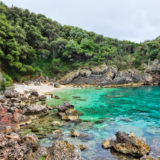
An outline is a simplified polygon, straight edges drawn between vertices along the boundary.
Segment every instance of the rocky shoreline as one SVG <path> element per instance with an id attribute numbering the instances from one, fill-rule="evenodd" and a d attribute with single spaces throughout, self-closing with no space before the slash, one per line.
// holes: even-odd
<path id="1" fill-rule="evenodd" d="M 86 146 L 82 144 L 78 146 L 73 145 L 66 141 L 59 138 L 64 135 L 60 130 L 54 129 L 52 136 L 56 140 L 51 147 L 42 147 L 39 145 L 39 141 L 36 135 L 32 134 L 28 134 L 24 136 L 20 135 L 19 131 L 21 127 L 26 125 L 30 123 L 34 120 L 38 119 L 42 117 L 46 118 L 52 108 L 51 106 L 47 106 L 46 103 L 47 96 L 54 98 L 59 98 L 49 92 L 44 94 L 31 89 L 18 92 L 14 87 L 9 87 L 4 93 L 4 95 L 0 96 L 0 143 L 0 159 L 5 160 L 39 160 L 40 158 L 46 160 L 81 160 L 81 151 L 85 150 Z M 133 134 L 130 135 L 126 133 L 122 132 L 117 132 L 116 135 L 117 139 L 105 140 L 102 145 L 104 149 L 112 149 L 119 153 L 130 155 L 136 158 L 143 160 L 157 160 L 155 158 L 148 156 L 150 149 L 148 145 L 142 140 L 138 138 Z M 61 126 L 61 119 L 63 122 L 66 121 L 79 122 L 80 120 L 78 116 L 82 114 L 75 110 L 73 105 L 66 102 L 60 106 L 56 106 L 56 116 L 59 118 L 58 121 L 53 121 L 52 124 L 54 126 Z M 75 131 L 71 131 L 71 137 L 75 138 L 80 136 L 85 137 L 80 133 Z M 57 87 L 61 87 L 58 84 Z M 84 87 L 88 87 L 86 84 Z M 137 86 L 137 84 L 134 85 Z"/>
<path id="2" fill-rule="evenodd" d="M 62 84 L 83 85 L 94 85 L 102 87 L 118 87 L 130 86 L 153 85 L 159 85 L 160 83 L 160 65 L 157 59 L 153 63 L 147 66 L 146 64 L 144 67 L 144 68 L 143 72 L 136 69 L 120 70 L 117 69 L 119 68 L 112 66 L 108 66 L 104 64 L 100 66 L 95 67 L 90 69 L 82 69 L 75 71 L 71 72 L 61 79 L 60 82 Z"/>

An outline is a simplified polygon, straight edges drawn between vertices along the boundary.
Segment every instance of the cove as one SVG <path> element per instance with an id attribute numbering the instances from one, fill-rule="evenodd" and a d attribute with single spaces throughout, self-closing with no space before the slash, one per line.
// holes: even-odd
<path id="1" fill-rule="evenodd" d="M 83 89 L 77 88 L 73 88 L 59 89 L 54 91 L 54 94 L 60 97 L 60 99 L 48 99 L 47 104 L 54 106 L 62 104 L 65 101 L 67 101 L 75 106 L 76 110 L 80 111 L 84 114 L 79 118 L 83 121 L 80 123 L 71 123 L 65 127 L 61 127 L 64 134 L 64 139 L 69 141 L 74 144 L 83 144 L 87 146 L 86 150 L 82 152 L 82 158 L 86 160 L 107 159 L 122 159 L 126 156 L 120 155 L 112 151 L 102 149 L 101 144 L 103 140 L 107 137 L 111 137 L 118 131 L 124 131 L 128 133 L 133 132 L 138 136 L 142 138 L 150 145 L 151 149 L 151 155 L 158 158 L 160 155 L 160 90 L 160 86 L 144 86 L 146 87 L 128 88 L 87 88 Z M 89 135 L 88 139 L 70 138 L 69 134 L 71 129 L 77 130 L 82 133 L 85 133 Z M 42 139 L 41 143 L 48 146 L 52 143 L 49 137 L 47 142 L 46 139 Z M 127 159 L 134 159 L 131 157 L 127 157 Z"/>

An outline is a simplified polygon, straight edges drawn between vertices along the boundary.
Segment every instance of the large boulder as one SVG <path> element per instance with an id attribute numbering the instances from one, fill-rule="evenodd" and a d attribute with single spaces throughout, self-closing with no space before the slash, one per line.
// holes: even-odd
<path id="1" fill-rule="evenodd" d="M 8 88 L 4 93 L 4 96 L 7 98 L 18 98 L 19 95 L 18 92 L 15 91 L 13 87 Z"/>
<path id="2" fill-rule="evenodd" d="M 64 103 L 64 104 L 57 106 L 56 109 L 58 109 L 59 112 L 64 112 L 69 109 L 72 108 L 74 108 L 74 105 L 69 104 L 71 103 L 65 102 Z"/>
<path id="3" fill-rule="evenodd" d="M 49 148 L 49 150 L 51 157 L 52 160 L 81 160 L 81 152 L 79 148 L 78 147 L 71 144 L 66 141 L 55 141 L 57 142 L 53 143 L 52 147 Z"/>
<path id="4" fill-rule="evenodd" d="M 26 135 L 22 138 L 22 142 L 28 145 L 33 146 L 31 147 L 35 150 L 38 149 L 39 145 L 39 142 L 37 136 L 34 134 L 28 134 Z"/>
<path id="5" fill-rule="evenodd" d="M 37 114 L 44 113 L 48 112 L 48 110 L 46 106 L 44 105 L 33 104 L 29 106 L 24 109 L 24 114 Z"/>
<path id="6" fill-rule="evenodd" d="M 116 135 L 116 139 L 113 143 L 112 147 L 118 152 L 125 154 L 127 154 L 131 155 L 135 157 L 141 157 L 149 153 L 150 149 L 148 145 L 142 140 L 137 137 L 132 133 L 133 134 L 128 134 L 124 132 L 117 132 Z"/>

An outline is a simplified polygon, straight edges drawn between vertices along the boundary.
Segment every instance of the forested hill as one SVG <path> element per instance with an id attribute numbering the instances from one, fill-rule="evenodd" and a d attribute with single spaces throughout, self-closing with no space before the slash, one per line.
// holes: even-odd
<path id="1" fill-rule="evenodd" d="M 119 69 L 136 68 L 143 69 L 143 63 L 147 63 L 156 59 L 160 59 L 160 37 L 152 41 L 148 41 L 139 44 L 128 41 L 121 41 L 99 35 L 93 32 L 89 32 L 77 27 L 65 25 L 63 26 L 57 22 L 52 20 L 41 14 L 36 14 L 20 8 L 14 7 L 9 8 L 0 1 L 0 67 L 1 71 L 9 79 L 8 75 L 15 80 L 21 80 L 32 75 L 37 75 L 38 73 L 46 76 L 53 77 L 58 75 L 62 75 L 74 69 L 91 67 L 97 65 L 104 63 L 108 65 L 116 65 Z"/>

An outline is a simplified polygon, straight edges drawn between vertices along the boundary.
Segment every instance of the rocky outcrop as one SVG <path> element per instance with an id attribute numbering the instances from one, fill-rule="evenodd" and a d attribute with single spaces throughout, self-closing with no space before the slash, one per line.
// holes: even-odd
<path id="1" fill-rule="evenodd" d="M 142 157 L 148 154 L 150 150 L 149 146 L 142 140 L 135 136 L 133 133 L 129 134 L 128 134 L 124 132 L 117 132 L 116 135 L 116 139 L 114 140 L 109 140 L 111 141 L 105 140 L 102 144 L 102 145 L 105 149 L 112 148 L 118 152 L 129 155 L 132 155 L 134 157 Z"/>
<path id="2" fill-rule="evenodd" d="M 13 87 L 8 88 L 4 93 L 4 96 L 7 98 L 18 98 L 19 95 L 18 92 L 15 91 Z"/>
<path id="3" fill-rule="evenodd" d="M 44 105 L 33 104 L 25 108 L 23 113 L 26 114 L 30 115 L 33 114 L 37 114 L 44 113 L 48 112 L 48 110 L 46 106 Z"/>
<path id="4" fill-rule="evenodd" d="M 31 122 L 32 115 L 36 115 L 34 114 L 38 115 L 33 117 L 37 118 L 39 114 L 45 114 L 49 112 L 48 108 L 45 103 L 46 99 L 46 96 L 43 95 L 39 96 L 38 92 L 34 91 L 28 92 L 24 94 L 21 94 L 16 91 L 15 91 L 14 87 L 10 87 L 4 92 L 4 96 L 0 96 L 0 131 L 3 130 L 5 130 L 7 126 L 14 127 L 18 127 L 18 125 L 22 123 Z M 42 104 L 37 104 L 37 102 L 41 103 Z"/>
<path id="5" fill-rule="evenodd" d="M 160 84 L 160 65 L 158 60 L 154 60 L 152 63 L 147 66 L 146 67 L 146 72 L 150 77 L 150 79 L 146 81 L 147 84 L 151 84 L 158 85 Z"/>
<path id="6" fill-rule="evenodd" d="M 19 134 L 12 132 L 13 133 L 3 134 L 5 133 L 0 133 L 0 159 L 3 160 L 35 160 L 36 154 L 38 147 L 38 143 L 37 139 L 35 135 L 28 135 L 25 137 L 21 137 Z M 27 139 L 26 141 L 26 137 Z"/>
<path id="7" fill-rule="evenodd" d="M 145 80 L 145 76 L 138 71 L 139 70 L 132 69 L 124 71 L 117 71 L 119 70 L 115 67 L 109 67 L 105 65 L 103 65 L 101 66 L 92 68 L 92 69 L 85 70 L 81 70 L 74 72 L 72 72 L 65 76 L 61 81 L 62 84 L 68 84 L 70 83 L 80 85 L 86 84 L 91 85 L 100 85 L 102 86 L 107 85 L 118 84 L 135 83 L 144 82 Z"/>
<path id="8" fill-rule="evenodd" d="M 57 106 L 56 109 L 58 110 L 58 114 L 61 119 L 64 120 L 68 121 L 72 121 L 76 122 L 79 121 L 78 113 L 79 112 L 74 109 L 74 105 L 69 104 L 71 103 L 65 102 L 64 103 L 64 104 Z"/>
<path id="9" fill-rule="evenodd" d="M 72 72 L 71 72 L 64 77 L 60 82 L 63 84 L 67 84 L 84 85 L 101 85 L 99 86 L 114 85 L 133 84 L 133 83 L 150 84 L 159 84 L 160 76 L 160 65 L 157 61 L 152 64 L 153 65 L 145 66 L 145 70 L 143 73 L 140 71 L 136 69 L 130 69 L 121 71 L 116 68 L 117 67 L 103 65 L 99 66 L 89 69 L 84 69 Z"/>
<path id="10" fill-rule="evenodd" d="M 51 156 L 51 160 L 81 160 L 81 152 L 79 148 L 73 145 L 72 145 L 66 141 L 56 141 L 49 150 Z"/>
<path id="11" fill-rule="evenodd" d="M 113 148 L 117 151 L 125 154 L 129 154 L 136 157 L 141 157 L 149 153 L 150 148 L 149 147 L 144 141 L 138 138 L 133 134 L 129 134 L 122 132 L 117 132 L 116 135 L 116 140 L 113 144 Z"/>

